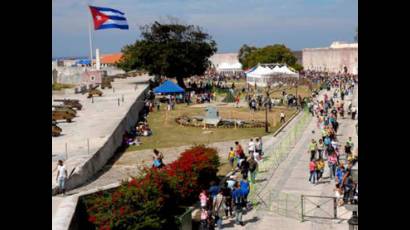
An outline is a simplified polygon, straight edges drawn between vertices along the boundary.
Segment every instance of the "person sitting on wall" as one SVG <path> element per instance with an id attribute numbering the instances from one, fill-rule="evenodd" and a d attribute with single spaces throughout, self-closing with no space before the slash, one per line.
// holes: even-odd
<path id="1" fill-rule="evenodd" d="M 142 130 L 142 135 L 144 136 L 148 136 L 152 135 L 152 132 L 148 125 L 146 124 L 147 125 L 143 125 Z"/>

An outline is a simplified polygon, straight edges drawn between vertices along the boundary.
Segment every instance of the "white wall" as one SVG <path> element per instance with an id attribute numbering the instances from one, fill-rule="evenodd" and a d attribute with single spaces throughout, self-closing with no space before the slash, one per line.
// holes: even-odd
<path id="1" fill-rule="evenodd" d="M 347 48 L 324 48 L 308 49 L 304 49 L 302 54 L 303 56 L 303 66 L 305 70 L 311 70 L 322 71 L 335 72 L 344 71 L 344 66 L 348 67 L 348 73 L 357 74 L 358 70 L 358 48 L 351 47 Z"/>

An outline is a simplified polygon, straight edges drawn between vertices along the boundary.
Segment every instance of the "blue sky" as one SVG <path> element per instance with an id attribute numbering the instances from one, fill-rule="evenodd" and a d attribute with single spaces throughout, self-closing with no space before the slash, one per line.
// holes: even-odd
<path id="1" fill-rule="evenodd" d="M 124 45 L 132 43 L 140 36 L 139 26 L 156 21 L 166 21 L 167 17 L 177 18 L 183 23 L 199 25 L 212 36 L 217 43 L 219 52 L 236 52 L 243 43 L 260 47 L 270 44 L 281 43 L 294 50 L 308 48 L 329 46 L 332 41 L 343 41 L 352 42 L 358 22 L 358 0 L 52 0 L 52 57 L 71 56 L 87 56 L 89 52 L 88 31 L 88 22 L 90 15 L 87 4 L 113 8 L 124 12 L 130 26 L 130 30 L 120 30 L 116 29 L 93 31 L 93 46 L 100 48 L 101 53 L 119 52 Z"/>

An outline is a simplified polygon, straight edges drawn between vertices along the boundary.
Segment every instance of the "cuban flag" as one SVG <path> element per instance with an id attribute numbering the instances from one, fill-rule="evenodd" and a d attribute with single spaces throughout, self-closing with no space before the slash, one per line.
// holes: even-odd
<path id="1" fill-rule="evenodd" d="M 126 18 L 124 17 L 124 13 L 118 10 L 102 7 L 89 6 L 93 18 L 94 24 L 94 29 L 96 30 L 107 29 L 115 28 L 127 30 L 129 29 Z"/>

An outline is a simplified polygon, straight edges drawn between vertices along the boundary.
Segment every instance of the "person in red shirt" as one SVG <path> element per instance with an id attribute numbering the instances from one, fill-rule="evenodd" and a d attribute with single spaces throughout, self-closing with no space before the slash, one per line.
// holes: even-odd
<path id="1" fill-rule="evenodd" d="M 313 184 L 316 184 L 317 183 L 316 178 L 317 174 L 316 176 L 316 165 L 315 160 L 312 159 L 309 164 L 309 169 L 310 173 L 309 182 Z"/>
<path id="2" fill-rule="evenodd" d="M 245 155 L 242 147 L 237 140 L 235 143 L 235 156 L 239 159 L 244 159 L 245 157 Z"/>

